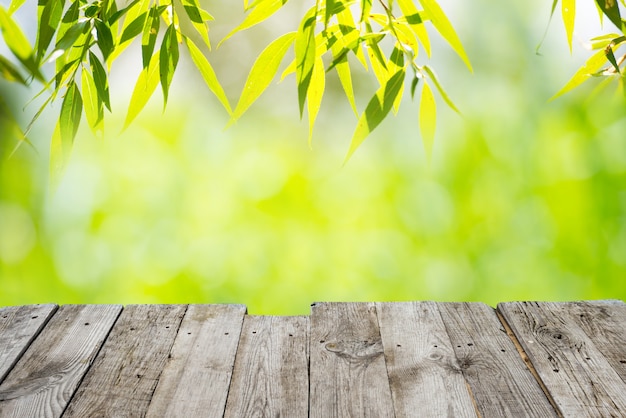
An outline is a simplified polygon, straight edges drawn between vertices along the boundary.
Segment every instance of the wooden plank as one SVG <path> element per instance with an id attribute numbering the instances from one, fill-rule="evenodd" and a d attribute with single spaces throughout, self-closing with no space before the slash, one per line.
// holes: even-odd
<path id="1" fill-rule="evenodd" d="M 0 387 L 0 417 L 59 417 L 62 413 L 100 348 L 121 310 L 121 305 L 66 305 L 59 308 L 57 312 L 50 320 L 45 328 L 17 363 Z"/>
<path id="2" fill-rule="evenodd" d="M 224 413 L 227 396 L 246 307 L 242 305 L 190 305 L 183 320 L 166 366 L 161 376 L 147 413 L 148 417 L 222 417 Z"/>
<path id="3" fill-rule="evenodd" d="M 110 416 L 118 418 L 140 416 L 144 416 L 167 360 L 179 327 L 187 307 L 186 305 L 133 305 L 125 307 L 112 331 L 64 414 L 64 418 L 69 417 L 97 417 Z"/>
<path id="4" fill-rule="evenodd" d="M 515 334 L 519 342 L 563 416 L 568 417 L 621 417 L 626 409 L 626 385 L 607 361 L 601 352 L 570 315 L 568 304 L 564 303 L 534 302 L 499 303 L 498 308 Z"/>
<path id="5" fill-rule="evenodd" d="M 615 300 L 605 301 L 582 301 L 563 304 L 568 311 L 569 317 L 573 319 L 589 337 L 624 382 L 626 382 L 626 340 L 626 305 L 623 301 Z"/>
<path id="6" fill-rule="evenodd" d="M 288 317 L 246 316 L 244 321 L 225 413 L 224 417 L 308 417 L 308 317 Z"/>
<path id="7" fill-rule="evenodd" d="M 380 329 L 396 417 L 413 417 L 417 410 L 422 417 L 477 417 L 476 411 L 456 359 L 455 354 L 437 305 L 432 302 L 405 302 L 401 303 L 376 303 Z"/>
<path id="8" fill-rule="evenodd" d="M 545 417 L 556 416 L 556 412 L 536 380 L 525 365 L 513 343 L 506 333 L 492 308 L 482 303 L 442 303 L 438 305 L 445 325 L 458 361 L 459 370 L 463 373 L 473 396 L 476 407 L 481 415 L 487 417 Z"/>
<path id="9" fill-rule="evenodd" d="M 17 361 L 28 347 L 57 309 L 57 305 L 51 304 L 44 305 L 33 305 L 8 307 L 0 308 L 0 384 Z"/>
<path id="10" fill-rule="evenodd" d="M 312 305 L 310 340 L 310 416 L 323 418 L 332 417 L 394 417 L 392 397 L 385 362 L 375 303 L 318 303 Z"/>

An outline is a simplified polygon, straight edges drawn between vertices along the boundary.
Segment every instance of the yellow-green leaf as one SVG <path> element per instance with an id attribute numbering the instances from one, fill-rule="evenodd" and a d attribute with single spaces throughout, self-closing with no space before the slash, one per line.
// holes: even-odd
<path id="1" fill-rule="evenodd" d="M 206 84 L 222 104 L 229 114 L 232 114 L 232 110 L 230 104 L 222 87 L 219 82 L 213 69 L 209 62 L 200 50 L 189 38 L 185 37 L 185 42 L 190 52 L 190 55 L 195 65 L 200 72 Z"/>
<path id="2" fill-rule="evenodd" d="M 2 32 L 6 44 L 14 55 L 23 62 L 33 57 L 33 50 L 27 38 L 17 24 L 4 8 L 0 4 L 0 29 Z"/>
<path id="3" fill-rule="evenodd" d="M 237 120 L 262 93 L 267 88 L 274 77 L 283 58 L 288 49 L 294 42 L 296 36 L 296 32 L 289 32 L 275 40 L 263 50 L 256 60 L 249 74 L 238 102 L 231 118 L 230 124 Z"/>
<path id="4" fill-rule="evenodd" d="M 566 32 L 567 39 L 570 51 L 572 54 L 572 40 L 575 21 L 576 4 L 576 0 L 562 0 L 562 16 Z"/>
<path id="5" fill-rule="evenodd" d="M 12 0 L 10 5 L 8 11 L 9 14 L 13 14 L 16 11 L 24 4 L 26 0 Z"/>
<path id="6" fill-rule="evenodd" d="M 29 85 L 25 79 L 21 74 L 17 68 L 8 60 L 4 56 L 0 55 L 0 76 L 6 80 L 14 82 L 18 82 L 24 85 Z"/>
<path id="7" fill-rule="evenodd" d="M 208 33 L 208 27 L 204 20 L 211 19 L 213 18 L 207 13 L 203 13 L 203 11 L 200 7 L 197 0 L 182 0 L 183 6 L 188 16 L 197 32 L 199 33 L 205 44 L 211 50 L 211 46 Z"/>
<path id="8" fill-rule="evenodd" d="M 428 66 L 424 66 L 423 69 L 427 74 L 432 82 L 433 82 L 439 93 L 449 107 L 457 113 L 462 114 L 452 101 L 444 89 L 434 71 Z"/>
<path id="9" fill-rule="evenodd" d="M 352 138 L 349 150 L 345 160 L 346 162 L 352 155 L 364 140 L 385 118 L 393 106 L 393 104 L 402 87 L 406 72 L 402 69 L 389 78 L 385 84 L 379 88 L 368 104 L 360 118 Z"/>
<path id="10" fill-rule="evenodd" d="M 62 142 L 66 145 L 71 145 L 77 132 L 80 122 L 82 112 L 83 104 L 80 92 L 75 82 L 71 81 L 68 86 L 66 93 L 62 103 L 59 120 L 60 132 Z"/>
<path id="11" fill-rule="evenodd" d="M 452 25 L 441 8 L 435 0 L 420 0 L 421 3 L 427 15 L 437 30 L 464 62 L 470 71 L 473 71 L 470 61 L 466 54 L 461 42 Z"/>
<path id="12" fill-rule="evenodd" d="M 176 31 L 174 25 L 169 25 L 163 38 L 160 50 L 160 79 L 163 92 L 164 102 L 164 108 L 167 103 L 169 89 L 179 58 L 179 52 Z"/>
<path id="13" fill-rule="evenodd" d="M 159 53 L 157 52 L 152 57 L 148 66 L 142 70 L 140 74 L 132 94 L 126 119 L 124 125 L 125 130 L 145 106 L 159 83 Z"/>
<path id="14" fill-rule="evenodd" d="M 97 89 L 92 74 L 87 69 L 83 68 L 81 76 L 81 84 L 85 115 L 89 126 L 94 134 L 96 134 L 104 130 L 103 121 L 103 103 L 99 98 Z"/>
<path id="15" fill-rule="evenodd" d="M 142 38 L 142 55 L 143 67 L 146 68 L 151 61 L 152 54 L 153 54 L 160 25 L 160 14 L 159 9 L 155 4 L 150 10 L 148 18 L 145 23 Z"/>
<path id="16" fill-rule="evenodd" d="M 309 145 L 311 144 L 314 124 L 321 104 L 325 87 L 325 77 L 324 64 L 320 55 L 318 56 L 315 61 L 310 85 L 307 96 L 307 105 L 309 124 Z"/>
<path id="17" fill-rule="evenodd" d="M 296 36 L 295 43 L 296 76 L 300 117 L 302 117 L 305 102 L 312 75 L 316 55 L 315 28 L 317 10 L 314 6 L 307 13 L 302 20 Z"/>
<path id="18" fill-rule="evenodd" d="M 557 92 L 554 96 L 549 99 L 550 101 L 562 95 L 583 83 L 592 76 L 592 74 L 598 71 L 607 60 L 604 50 L 599 50 L 586 61 L 585 63 L 566 84 L 566 85 Z"/>
<path id="19" fill-rule="evenodd" d="M 434 96 L 427 82 L 423 84 L 419 108 L 419 126 L 424 146 L 428 157 L 431 157 L 436 127 L 436 104 Z"/>
<path id="20" fill-rule="evenodd" d="M 330 48 L 333 54 L 334 60 L 337 60 L 334 67 L 339 77 L 341 84 L 349 102 L 356 116 L 358 116 L 358 112 L 356 106 L 352 82 L 351 73 L 346 54 L 340 60 L 337 56 L 343 52 L 343 46 L 341 42 L 337 42 Z"/>
<path id="21" fill-rule="evenodd" d="M 431 55 L 431 47 L 430 40 L 421 15 L 415 6 L 412 0 L 398 0 L 398 3 L 406 21 L 421 43 L 429 58 Z"/>
<path id="22" fill-rule="evenodd" d="M 249 7 L 253 7 L 252 11 L 248 15 L 241 24 L 231 31 L 226 37 L 222 39 L 218 45 L 218 47 L 237 32 L 247 29 L 267 19 L 283 6 L 289 0 L 263 0 L 261 1 L 256 1 Z"/>

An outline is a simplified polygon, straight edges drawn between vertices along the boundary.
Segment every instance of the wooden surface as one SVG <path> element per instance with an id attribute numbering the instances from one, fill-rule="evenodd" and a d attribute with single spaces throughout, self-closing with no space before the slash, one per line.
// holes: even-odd
<path id="1" fill-rule="evenodd" d="M 0 308 L 0 417 L 416 417 L 626 417 L 626 305 L 621 301 L 583 301 L 579 302 L 506 302 L 494 309 L 481 303 L 400 302 L 396 303 L 313 303 L 310 316 L 288 317 L 250 316 L 243 305 L 67 305 L 36 305 Z"/>

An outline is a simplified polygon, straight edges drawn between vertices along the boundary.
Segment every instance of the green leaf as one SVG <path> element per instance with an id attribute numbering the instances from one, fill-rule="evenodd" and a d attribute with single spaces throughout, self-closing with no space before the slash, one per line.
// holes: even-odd
<path id="1" fill-rule="evenodd" d="M 167 103 L 169 89 L 179 58 L 179 52 L 175 26 L 170 24 L 167 29 L 162 41 L 160 52 L 160 79 L 164 97 L 164 108 Z"/>
<path id="2" fill-rule="evenodd" d="M 222 39 L 218 45 L 218 47 L 224 42 L 236 33 L 249 28 L 267 19 L 288 2 L 288 0 L 263 0 L 259 1 L 256 1 L 248 7 L 253 9 L 246 17 L 243 22 L 229 33 L 226 37 Z"/>
<path id="3" fill-rule="evenodd" d="M 222 104 L 229 114 L 233 114 L 229 102 L 223 89 L 219 82 L 213 69 L 209 62 L 200 50 L 189 38 L 185 37 L 185 42 L 189 50 L 191 58 L 201 74 L 205 82 L 209 88 L 215 95 Z"/>
<path id="4" fill-rule="evenodd" d="M 626 30 L 625 26 L 622 21 L 619 8 L 619 3 L 615 0 L 596 0 L 596 3 L 605 15 L 610 19 L 613 24 L 623 32 Z"/>
<path id="5" fill-rule="evenodd" d="M 57 42 L 55 46 L 55 50 L 52 52 L 47 60 L 52 60 L 57 58 L 62 55 L 67 51 L 74 47 L 79 37 L 87 33 L 90 28 L 90 21 L 81 21 L 70 27 L 61 39 Z"/>
<path id="6" fill-rule="evenodd" d="M 43 8 L 41 16 L 39 20 L 39 24 L 36 43 L 36 54 L 39 60 L 43 58 L 61 21 L 65 0 L 47 0 Z"/>
<path id="7" fill-rule="evenodd" d="M 572 54 L 572 39 L 574 27 L 575 20 L 576 4 L 576 0 L 562 0 L 562 16 L 564 24 L 566 31 L 567 39 L 570 51 Z"/>
<path id="8" fill-rule="evenodd" d="M 159 83 L 159 53 L 155 53 L 151 59 L 148 66 L 144 68 L 140 74 L 132 94 L 127 115 L 123 129 L 126 129 L 146 105 Z"/>
<path id="9" fill-rule="evenodd" d="M 114 48 L 114 44 L 112 35 L 110 30 L 108 26 L 98 19 L 94 19 L 97 36 L 97 43 L 102 53 L 103 58 L 106 64 L 107 60 Z"/>
<path id="10" fill-rule="evenodd" d="M 427 65 L 422 68 L 427 74 L 437 89 L 439 93 L 449 107 L 453 110 L 460 115 L 461 113 L 459 110 L 451 100 L 441 84 L 438 79 L 434 71 Z"/>
<path id="11" fill-rule="evenodd" d="M 6 44 L 10 50 L 27 69 L 33 74 L 44 79 L 40 76 L 38 66 L 35 62 L 34 57 L 34 52 L 28 40 L 18 25 L 0 4 L 0 29 L 2 32 Z"/>
<path id="12" fill-rule="evenodd" d="M 412 0 L 398 0 L 398 3 L 406 21 L 406 22 L 422 44 L 423 47 L 429 58 L 431 55 L 431 46 L 429 37 L 424 24 L 423 25 L 424 20 L 414 4 Z"/>
<path id="13" fill-rule="evenodd" d="M 106 106 L 109 111 L 111 111 L 109 88 L 108 83 L 107 74 L 103 66 L 98 58 L 90 50 L 89 55 L 89 59 L 93 75 L 94 82 L 98 96 L 101 102 Z"/>
<path id="14" fill-rule="evenodd" d="M 24 4 L 26 0 L 12 0 L 9 7 L 8 12 L 9 15 L 13 14 L 16 11 Z"/>
<path id="15" fill-rule="evenodd" d="M 362 0 L 361 3 L 361 11 L 360 22 L 365 22 L 369 19 L 369 15 L 372 7 L 372 0 Z"/>
<path id="16" fill-rule="evenodd" d="M 146 19 L 148 15 L 148 12 L 144 12 L 138 16 L 130 23 L 125 27 L 120 38 L 119 43 L 121 44 L 133 39 L 141 33 L 142 33 L 144 28 Z"/>
<path id="17" fill-rule="evenodd" d="M 461 42 L 453 27 L 441 8 L 435 0 L 419 0 L 431 21 L 437 30 L 464 62 L 470 71 L 473 72 L 471 64 L 465 52 Z"/>
<path id="18" fill-rule="evenodd" d="M 8 60 L 4 56 L 0 55 L 0 75 L 5 79 L 12 82 L 18 82 L 24 85 L 29 85 L 25 79 L 21 74 L 17 68 Z"/>
<path id="19" fill-rule="evenodd" d="M 352 82 L 351 73 L 347 58 L 347 49 L 342 48 L 342 44 L 337 41 L 331 48 L 334 57 L 332 66 L 335 68 L 339 77 L 341 84 L 349 102 L 355 114 L 358 116 L 358 112 L 356 106 Z M 345 49 L 346 54 L 341 55 Z"/>
<path id="20" fill-rule="evenodd" d="M 605 54 L 607 59 L 613 66 L 613 67 L 618 74 L 621 73 L 619 65 L 614 55 L 611 45 L 608 45 L 605 49 Z"/>
<path id="21" fill-rule="evenodd" d="M 593 73 L 598 71 L 606 61 L 605 50 L 600 50 L 590 57 L 585 63 L 566 84 L 566 85 L 548 100 L 550 101 L 562 95 L 583 83 L 591 77 Z"/>
<path id="22" fill-rule="evenodd" d="M 427 82 L 423 85 L 419 109 L 419 125 L 423 143 L 428 157 L 432 156 L 432 151 L 436 127 L 436 104 L 434 96 Z"/>
<path id="23" fill-rule="evenodd" d="M 80 8 L 79 10 L 80 3 L 77 1 L 72 3 L 68 9 L 63 17 L 59 26 L 56 33 L 56 39 L 59 40 L 66 34 L 69 29 L 77 23 L 80 13 Z"/>
<path id="24" fill-rule="evenodd" d="M 602 36 L 595 37 L 590 40 L 592 49 L 595 50 L 607 47 L 609 44 L 614 43 L 614 45 L 620 43 L 620 39 L 623 38 L 626 40 L 626 37 L 620 37 L 620 35 L 615 33 L 609 33 L 611 34 L 600 35 Z"/>
<path id="25" fill-rule="evenodd" d="M 61 141 L 65 144 L 71 146 L 76 135 L 80 122 L 83 105 L 81 96 L 78 88 L 75 82 L 71 81 L 68 85 L 67 89 L 61 108 L 59 122 Z"/>
<path id="26" fill-rule="evenodd" d="M 387 82 L 379 88 L 368 104 L 364 112 L 361 116 L 352 138 L 349 150 L 345 160 L 346 163 L 352 155 L 364 140 L 384 119 L 392 108 L 396 98 L 402 88 L 405 75 L 405 71 L 402 69 L 389 78 Z"/>
<path id="27" fill-rule="evenodd" d="M 104 116 L 103 109 L 103 103 L 99 98 L 98 92 L 92 74 L 87 69 L 83 68 L 81 76 L 82 76 L 81 84 L 85 114 L 88 124 L 94 134 L 103 131 L 103 120 Z"/>
<path id="28" fill-rule="evenodd" d="M 295 45 L 296 76 L 300 116 L 302 118 L 304 108 L 304 104 L 311 79 L 315 60 L 315 55 L 316 47 L 314 30 L 316 21 L 316 10 L 313 6 L 303 18 L 296 36 Z"/>
<path id="29" fill-rule="evenodd" d="M 160 13 L 157 6 L 155 4 L 150 10 L 149 16 L 146 22 L 143 33 L 142 40 L 142 60 L 144 69 L 149 65 L 155 46 L 160 24 Z"/>
<path id="30" fill-rule="evenodd" d="M 200 34 L 206 46 L 211 49 L 210 41 L 208 34 L 208 28 L 205 22 L 205 18 L 203 16 L 202 10 L 198 4 L 197 0 L 182 0 L 183 6 L 196 31 Z M 211 18 L 210 14 L 208 17 Z"/>
<path id="31" fill-rule="evenodd" d="M 274 77 L 283 58 L 290 46 L 294 43 L 296 36 L 296 32 L 290 32 L 280 37 L 275 40 L 263 50 L 256 60 L 247 78 L 244 88 L 231 118 L 229 125 L 236 121 L 262 93 L 269 85 L 271 81 Z"/>
<path id="32" fill-rule="evenodd" d="M 314 125 L 316 118 L 320 108 L 325 88 L 325 77 L 324 64 L 320 55 L 315 59 L 315 62 L 312 74 L 311 83 L 309 87 L 307 98 L 307 107 L 309 123 L 309 145 L 311 144 Z"/>

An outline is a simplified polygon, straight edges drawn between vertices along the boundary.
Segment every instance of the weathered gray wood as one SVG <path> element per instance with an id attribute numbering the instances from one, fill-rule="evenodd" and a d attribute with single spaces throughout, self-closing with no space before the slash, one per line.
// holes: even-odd
<path id="1" fill-rule="evenodd" d="M 166 366 L 161 376 L 148 410 L 147 416 L 156 418 L 167 417 L 223 417 L 226 401 L 246 307 L 242 305 L 190 305 L 183 320 Z"/>
<path id="2" fill-rule="evenodd" d="M 377 303 L 376 305 L 385 357 L 396 417 L 415 417 L 418 410 L 421 417 L 476 417 L 475 407 L 469 394 L 465 380 L 460 370 L 447 332 L 436 304 L 432 302 L 404 302 L 402 303 Z"/>
<path id="3" fill-rule="evenodd" d="M 568 417 L 621 417 L 626 409 L 626 385 L 607 361 L 601 352 L 570 315 L 568 304 L 564 303 L 534 302 L 499 303 L 498 308 L 511 328 L 563 416 Z"/>
<path id="4" fill-rule="evenodd" d="M 308 417 L 308 397 L 309 393 L 308 380 L 308 317 L 288 317 L 246 316 L 244 321 L 225 413 L 224 417 L 269 417 Z"/>
<path id="5" fill-rule="evenodd" d="M 345 417 L 394 417 L 392 398 L 387 374 L 376 310 L 374 303 L 317 303 L 312 306 L 310 344 L 310 416 L 314 418 Z"/>
<path id="6" fill-rule="evenodd" d="M 539 385 L 522 360 L 515 346 L 506 333 L 492 308 L 482 303 L 442 303 L 438 305 L 445 325 L 458 361 L 459 369 L 466 378 L 478 410 L 483 417 L 544 417 L 557 416 L 555 411 Z"/>
<path id="7" fill-rule="evenodd" d="M 0 381 L 1 383 L 14 365 L 57 309 L 57 305 L 51 304 L 45 305 L 37 305 L 19 306 L 0 308 Z"/>
<path id="8" fill-rule="evenodd" d="M 64 418 L 69 417 L 114 417 L 119 418 L 141 416 L 145 415 L 160 375 L 165 365 L 187 306 L 183 305 L 132 305 L 124 308 L 116 324 L 64 414 Z"/>
<path id="9" fill-rule="evenodd" d="M 59 417 L 62 413 L 88 368 L 92 362 L 121 310 L 120 305 L 66 305 L 59 308 L 57 312 L 50 320 L 45 328 L 31 345 L 0 386 L 0 417 Z"/>
<path id="10" fill-rule="evenodd" d="M 622 301 L 614 300 L 608 301 L 584 301 L 567 303 L 563 305 L 568 311 L 569 317 L 573 319 L 589 337 L 611 366 L 618 374 L 625 383 L 626 381 L 626 304 Z"/>

